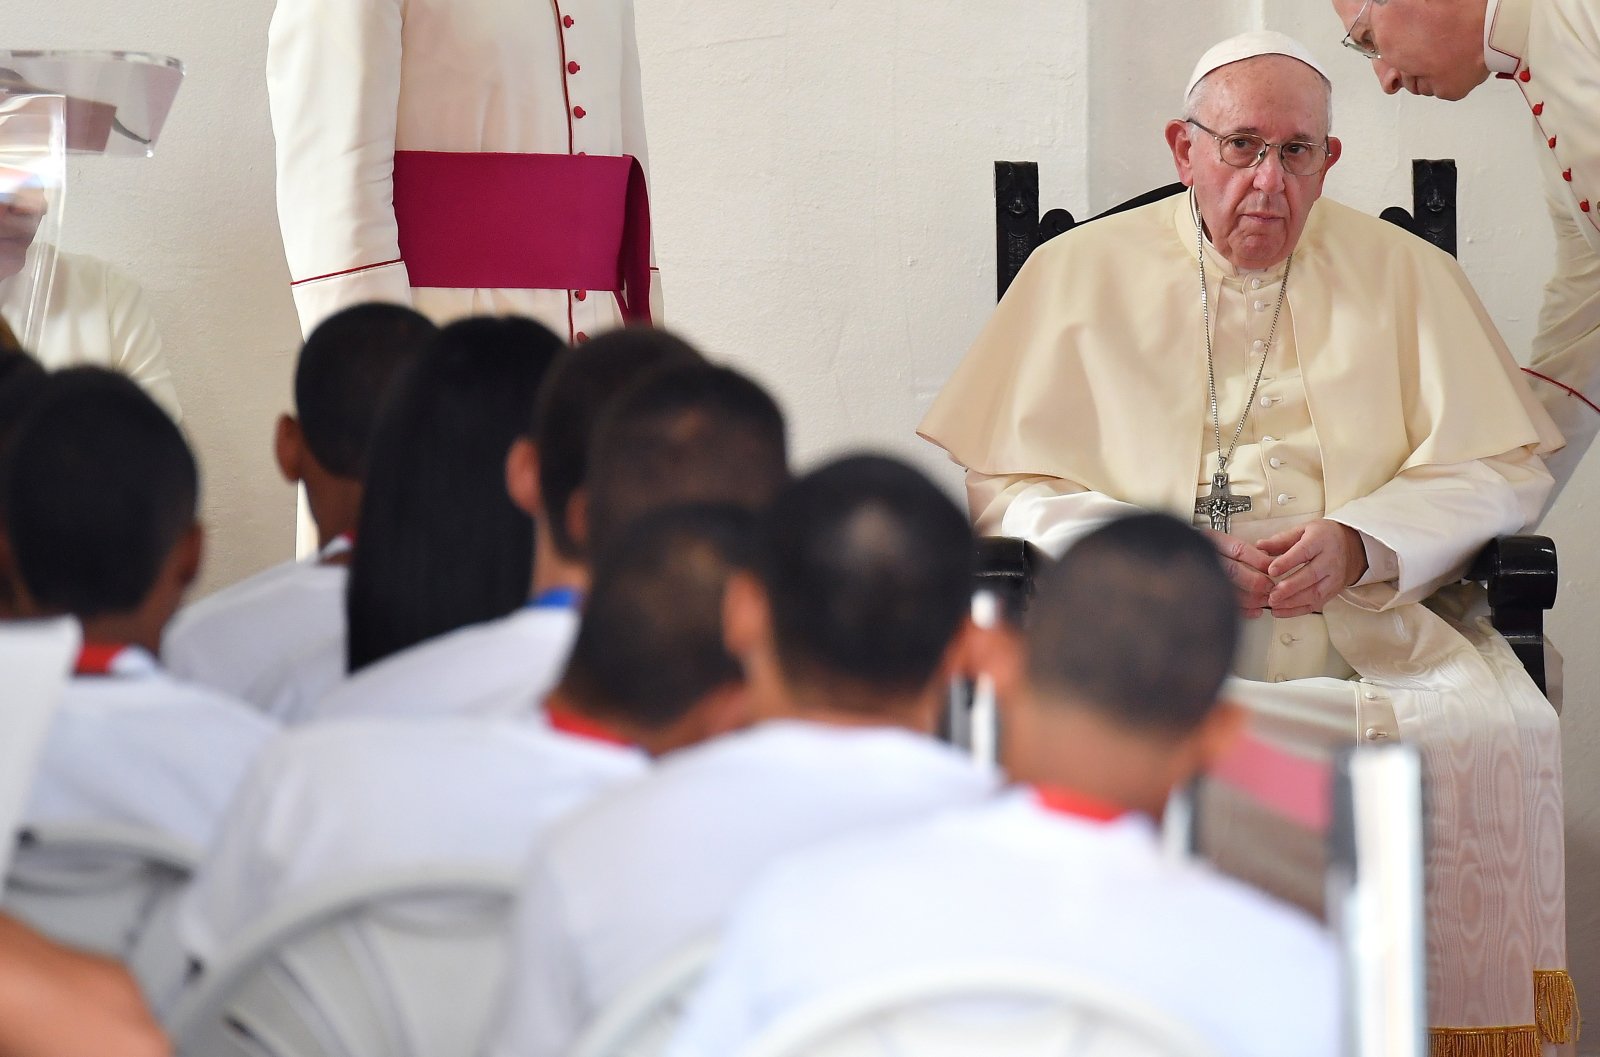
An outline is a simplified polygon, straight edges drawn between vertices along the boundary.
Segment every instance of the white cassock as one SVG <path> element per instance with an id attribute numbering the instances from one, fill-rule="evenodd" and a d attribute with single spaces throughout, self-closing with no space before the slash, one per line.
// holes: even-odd
<path id="1" fill-rule="evenodd" d="M 1552 483 L 1538 456 L 1561 443 L 1453 259 L 1393 226 L 1324 199 L 1315 205 L 1293 258 L 1286 304 L 1231 468 L 1233 489 L 1252 500 L 1232 531 L 1251 541 L 1324 516 L 1361 532 L 1373 571 L 1313 616 L 1248 620 L 1230 692 L 1251 706 L 1259 733 L 1305 748 L 1397 736 L 1417 744 L 1425 758 L 1430 806 L 1429 887 L 1430 1021 L 1436 1030 L 1500 1030 L 1508 1049 L 1531 1043 L 1537 1023 L 1553 1023 L 1555 997 L 1566 984 L 1560 750 L 1557 718 L 1503 641 L 1481 618 L 1481 590 L 1450 587 L 1485 542 L 1535 520 Z M 1035 252 L 920 429 L 968 469 L 969 496 L 980 531 L 1032 538 L 1057 552 L 1107 516 L 1145 507 L 1191 518 L 1216 466 L 1193 224 L 1186 196 L 1087 224 Z M 1239 420 L 1271 326 L 1285 268 L 1242 273 L 1209 248 L 1205 250 L 1224 445 Z M 1283 894 L 1314 903 L 1321 884 L 1316 851 L 1241 826 L 1227 863 Z"/>
<path id="2" fill-rule="evenodd" d="M 222 834 L 205 860 L 179 910 L 178 931 L 186 952 L 206 964 L 266 913 L 326 887 L 387 878 L 411 869 L 441 865 L 509 871 L 519 868 L 546 826 L 603 790 L 640 776 L 647 760 L 638 750 L 552 729 L 537 721 L 448 719 L 356 720 L 318 724 L 285 732 L 263 751 L 229 812 Z"/>
<path id="3" fill-rule="evenodd" d="M 1340 1037 L 1340 980 L 1336 950 L 1327 935 L 1307 916 L 1194 862 L 1175 862 L 1162 850 L 1155 826 L 1146 816 L 1073 815 L 1043 807 L 1031 790 L 1011 790 L 986 803 L 796 853 L 762 876 L 732 914 L 716 959 L 691 1004 L 665 1057 L 720 1057 L 739 1053 L 776 1019 L 806 1004 L 901 972 L 994 963 L 1071 974 L 1135 996 L 1185 1025 L 1217 1052 L 1237 1057 L 1337 1057 Z"/>
<path id="4" fill-rule="evenodd" d="M 13 836 L 23 815 L 38 760 L 54 710 L 68 680 L 79 645 L 80 629 L 72 617 L 47 621 L 7 621 L 0 625 L 0 670 L 6 673 L 5 707 L 0 710 L 0 876 L 6 875 L 14 848 Z"/>
<path id="5" fill-rule="evenodd" d="M 343 676 L 344 644 L 319 648 L 297 661 L 299 680 L 270 706 L 289 723 L 368 717 L 478 716 L 515 718 L 531 715 L 559 677 L 576 636 L 579 618 L 574 606 L 529 604 L 509 615 L 438 635 L 376 662 L 347 677 Z M 332 685 L 315 686 L 332 675 Z M 303 695 L 314 688 L 324 691 L 313 696 Z"/>
<path id="6" fill-rule="evenodd" d="M 345 645 L 344 594 L 348 567 L 328 560 L 349 549 L 348 541 L 341 536 L 313 558 L 279 564 L 183 608 L 166 627 L 162 643 L 162 662 L 176 677 L 222 691 L 270 713 L 275 704 L 293 698 L 314 696 L 312 691 L 296 692 L 305 682 L 293 665 L 303 656 L 314 651 L 333 651 L 342 656 Z"/>
<path id="7" fill-rule="evenodd" d="M 540 320 L 569 342 L 615 325 L 623 318 L 618 286 L 637 314 L 653 290 L 644 181 L 647 153 L 632 0 L 278 0 L 268 34 L 267 83 L 276 145 L 279 224 L 304 333 L 341 308 L 372 300 L 409 304 L 439 323 L 474 314 L 523 314 Z M 640 163 L 636 184 L 629 179 L 629 157 Z"/>
<path id="8" fill-rule="evenodd" d="M 62 252 L 36 245 L 30 248 L 30 263 L 17 275 L 0 281 L 0 311 L 21 340 L 21 319 L 31 302 L 31 257 L 41 252 L 54 261 L 54 275 L 37 347 L 29 350 L 49 369 L 86 365 L 112 368 L 131 376 L 176 420 L 182 415 L 157 329 L 142 290 L 132 279 L 95 257 Z"/>
<path id="9" fill-rule="evenodd" d="M 600 798 L 554 828 L 534 853 L 513 928 L 512 962 L 490 1051 L 496 1057 L 556 1057 L 565 1052 L 593 1016 L 635 979 L 684 947 L 718 932 L 735 899 L 762 868 L 784 853 L 867 827 L 923 816 L 938 809 L 975 802 L 993 791 L 996 778 L 930 737 L 899 729 L 831 726 L 797 721 L 772 721 L 670 755 L 644 780 Z"/>
<path id="10" fill-rule="evenodd" d="M 1557 245 L 1555 271 L 1547 282 L 1529 369 L 1539 375 L 1531 384 L 1567 439 L 1567 447 L 1547 460 L 1561 488 L 1600 430 L 1600 410 L 1547 378 L 1575 390 L 1592 403 L 1600 405 L 1600 115 L 1596 94 L 1600 89 L 1600 8 L 1591 0 L 1498 0 L 1489 27 L 1486 55 L 1492 69 L 1519 89 L 1532 112 L 1532 132 Z"/>
<path id="11" fill-rule="evenodd" d="M 152 656 L 137 647 L 125 647 L 110 664 L 109 675 L 77 675 L 69 682 L 47 734 L 24 819 L 26 824 L 118 824 L 157 832 L 191 847 L 197 855 L 210 845 L 222 815 L 255 756 L 277 731 L 277 726 L 243 703 L 201 687 L 184 684 L 161 670 Z"/>

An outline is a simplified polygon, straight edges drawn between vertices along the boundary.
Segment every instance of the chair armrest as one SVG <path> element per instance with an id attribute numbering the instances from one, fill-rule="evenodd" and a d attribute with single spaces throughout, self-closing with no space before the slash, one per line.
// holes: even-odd
<path id="1" fill-rule="evenodd" d="M 1036 579 L 1048 559 L 1036 545 L 1021 537 L 980 537 L 976 542 L 975 559 L 975 590 L 989 590 L 998 596 L 1007 619 L 1020 624 L 1035 590 Z"/>
<path id="2" fill-rule="evenodd" d="M 1542 693 L 1547 690 L 1544 647 L 1543 615 L 1555 605 L 1558 586 L 1558 568 L 1555 544 L 1549 537 L 1534 535 L 1513 535 L 1494 538 L 1481 550 L 1464 579 L 1482 582 L 1486 587 L 1493 625 L 1506 639 Z"/>

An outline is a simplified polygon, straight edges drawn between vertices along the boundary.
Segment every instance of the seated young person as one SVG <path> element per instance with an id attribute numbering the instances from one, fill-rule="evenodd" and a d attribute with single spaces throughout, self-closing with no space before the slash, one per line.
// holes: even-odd
<path id="1" fill-rule="evenodd" d="M 550 823 L 601 791 L 642 774 L 646 755 L 742 723 L 747 715 L 741 672 L 721 641 L 721 602 L 727 578 L 750 564 L 751 515 L 734 509 L 693 507 L 659 512 L 634 525 L 600 564 L 565 673 L 547 701 L 550 723 L 533 722 L 536 709 L 530 701 L 521 719 L 462 717 L 330 720 L 289 731 L 262 755 L 229 815 L 226 831 L 204 863 L 179 913 L 180 935 L 188 952 L 203 964 L 216 956 L 244 927 L 277 904 L 313 888 L 433 864 L 478 865 L 515 871 Z"/>
<path id="2" fill-rule="evenodd" d="M 195 462 L 177 426 L 132 380 L 104 368 L 73 368 L 51 375 L 17 427 L 0 473 L 0 505 L 4 508 L 23 616 L 74 615 L 82 625 L 84 642 L 76 673 L 53 716 L 25 815 L 27 823 L 113 822 L 155 830 L 200 850 L 209 845 L 219 818 L 254 755 L 275 730 L 275 725 L 236 699 L 173 678 L 155 660 L 161 634 L 199 570 L 203 533 L 196 519 L 198 477 Z"/>
<path id="3" fill-rule="evenodd" d="M 948 679 L 958 659 L 972 588 L 972 538 L 965 517 L 932 483 L 898 462 L 864 457 L 836 462 L 788 485 L 762 517 L 755 573 L 733 577 L 726 602 L 726 639 L 745 670 L 756 726 L 671 752 L 646 778 L 594 800 L 550 830 L 530 860 L 513 934 L 513 959 L 490 1052 L 505 1057 L 563 1055 L 593 1015 L 643 972 L 719 927 L 732 901 L 757 872 L 779 855 L 832 836 L 985 798 L 995 779 L 931 736 Z"/>
<path id="4" fill-rule="evenodd" d="M 302 677 L 310 681 L 296 696 L 315 697 L 335 681 L 340 671 L 325 672 L 314 666 L 288 667 L 299 657 L 318 648 L 342 653 L 345 635 L 343 602 L 350 551 L 357 531 L 370 440 L 379 406 L 394 377 L 438 330 L 422 315 L 399 305 L 373 303 L 351 307 L 325 320 L 307 339 L 298 359 L 294 382 L 295 414 L 282 414 L 277 423 L 273 450 L 280 471 L 288 482 L 304 485 L 311 515 L 317 525 L 319 549 L 314 559 L 284 562 L 184 608 L 170 624 L 162 644 L 162 660 L 174 675 L 227 692 L 263 708 L 284 697 L 284 681 Z"/>
<path id="5" fill-rule="evenodd" d="M 1217 698 L 1236 644 L 1239 621 L 1234 593 L 1211 545 L 1200 533 L 1165 515 L 1139 515 L 1112 522 L 1081 540 L 1046 574 L 1031 608 L 1025 684 L 1014 690 L 1015 665 L 997 678 L 1007 706 L 1003 731 L 1006 766 L 1017 785 L 986 801 L 797 854 L 765 875 L 734 913 L 721 950 L 668 1051 L 674 1057 L 715 1057 L 740 1052 L 766 1025 L 809 1000 L 854 989 L 897 972 L 995 963 L 1071 973 L 1144 1000 L 1186 1025 L 1216 1052 L 1245 1057 L 1340 1054 L 1339 976 L 1332 944 L 1307 917 L 1196 863 L 1173 861 L 1160 846 L 1156 826 L 1168 797 L 1219 754 L 1242 724 L 1242 710 Z"/>
<path id="6" fill-rule="evenodd" d="M 483 665 L 430 665 L 412 670 L 397 684 L 380 676 L 421 645 L 459 629 L 511 613 L 524 602 L 533 545 L 533 527 L 527 514 L 508 501 L 504 484 L 504 457 L 562 344 L 546 328 L 530 320 L 512 317 L 459 320 L 440 332 L 395 381 L 375 427 L 360 510 L 360 544 L 351 553 L 345 600 L 346 639 L 303 654 L 289 666 L 341 673 L 313 697 L 303 674 L 277 692 L 274 706 L 290 722 L 354 715 L 407 715 L 407 698 L 465 700 L 501 673 Z M 558 672 L 558 658 L 522 672 L 536 687 L 547 688 Z M 559 619 L 548 632 L 563 643 L 570 640 L 573 621 Z"/>
<path id="7" fill-rule="evenodd" d="M 640 329 L 610 332 L 563 356 L 552 369 L 532 416 L 532 435 L 518 436 L 506 457 L 504 483 L 513 504 L 533 518 L 532 577 L 519 583 L 527 603 L 507 616 L 478 623 L 399 654 L 354 677 L 323 703 L 323 715 L 399 714 L 521 714 L 546 691 L 571 642 L 578 604 L 589 577 L 589 486 L 597 476 L 589 454 L 602 413 L 629 388 L 670 367 L 714 371 L 684 342 L 661 331 Z M 783 421 L 775 403 L 755 383 L 734 374 L 723 388 L 738 392 L 735 399 L 719 389 L 699 395 L 683 413 L 700 415 L 703 429 L 686 443 L 676 442 L 646 421 L 620 443 L 605 473 L 625 473 L 633 459 L 653 459 L 660 443 L 674 454 L 673 473 L 644 479 L 626 478 L 632 493 L 628 516 L 680 502 L 729 502 L 753 508 L 767 501 L 787 476 Z M 748 465 L 730 466 L 722 457 L 723 451 L 759 451 Z M 436 672 L 471 671 L 448 688 L 439 688 Z"/>

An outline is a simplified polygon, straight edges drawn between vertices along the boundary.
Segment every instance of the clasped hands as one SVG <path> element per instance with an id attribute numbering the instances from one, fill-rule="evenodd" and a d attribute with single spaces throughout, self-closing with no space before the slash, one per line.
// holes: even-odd
<path id="1" fill-rule="evenodd" d="M 1267 609 L 1280 618 L 1321 612 L 1326 603 L 1365 574 L 1367 567 L 1365 548 L 1356 529 L 1321 518 L 1251 544 L 1232 534 L 1206 530 L 1224 560 L 1225 571 L 1239 593 L 1241 609 L 1247 618 L 1260 617 Z"/>

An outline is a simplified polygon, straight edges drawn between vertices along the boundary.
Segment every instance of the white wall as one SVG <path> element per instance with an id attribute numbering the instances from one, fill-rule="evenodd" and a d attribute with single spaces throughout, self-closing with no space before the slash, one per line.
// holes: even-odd
<path id="1" fill-rule="evenodd" d="M 714 0 L 637 0 L 650 125 L 658 247 L 672 325 L 769 382 L 787 405 L 801 459 L 868 445 L 913 456 L 953 489 L 960 479 L 911 429 L 991 308 L 993 292 L 992 161 L 1005 158 L 1040 162 L 1045 202 L 1087 215 L 1171 177 L 1160 134 L 1192 62 L 1210 41 L 1261 24 L 1300 35 L 1333 73 L 1345 158 L 1330 176 L 1328 193 L 1368 210 L 1408 203 L 1411 157 L 1455 157 L 1461 165 L 1461 259 L 1514 349 L 1526 349 L 1552 247 L 1535 179 L 1528 121 L 1517 95 L 1492 83 L 1461 105 L 1382 97 L 1363 62 L 1337 45 L 1341 30 L 1324 0 L 1096 0 L 820 0 L 807 4 Z M 216 530 L 212 586 L 290 554 L 293 494 L 273 477 L 266 446 L 273 414 L 285 404 L 296 333 L 272 211 L 272 160 L 261 72 L 269 0 L 59 0 L 0 8 L 0 45 L 121 47 L 172 53 L 188 61 L 190 75 L 154 161 L 78 164 L 70 245 L 114 259 L 149 287 L 207 474 L 207 515 Z M 1592 458 L 1546 526 L 1562 545 L 1563 591 L 1551 633 L 1567 648 L 1567 777 L 1574 970 L 1581 988 L 1600 987 L 1600 897 L 1583 883 L 1600 865 L 1600 797 L 1584 766 L 1600 747 L 1600 660 L 1591 649 L 1600 559 L 1587 551 L 1586 515 L 1600 497 L 1600 456 Z"/>

